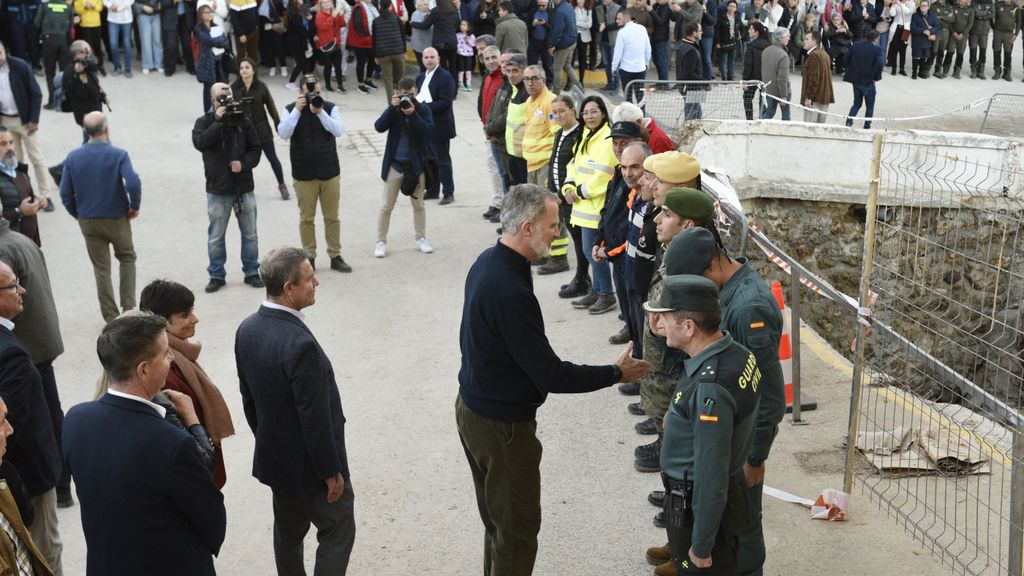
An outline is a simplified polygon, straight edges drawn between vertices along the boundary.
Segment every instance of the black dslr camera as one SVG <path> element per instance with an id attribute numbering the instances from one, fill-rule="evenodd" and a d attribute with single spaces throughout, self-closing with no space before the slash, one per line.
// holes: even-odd
<path id="1" fill-rule="evenodd" d="M 324 103 L 324 99 L 316 89 L 317 80 L 315 75 L 305 75 L 303 80 L 306 88 L 306 95 L 307 103 L 312 107 L 323 108 Z"/>
<path id="2" fill-rule="evenodd" d="M 217 105 L 225 107 L 225 112 L 221 119 L 225 126 L 230 127 L 236 127 L 241 126 L 245 118 L 245 114 L 241 105 L 252 101 L 252 98 L 245 98 L 238 100 L 234 99 L 231 94 L 221 94 L 216 99 Z"/>
<path id="3" fill-rule="evenodd" d="M 412 95 L 405 94 L 400 96 L 398 106 L 401 110 L 405 111 L 410 110 L 415 108 L 416 104 L 415 99 Z"/>
<path id="4" fill-rule="evenodd" d="M 74 64 L 80 64 L 87 70 L 94 70 L 98 63 L 96 56 L 93 54 L 89 54 L 83 57 L 75 59 Z"/>

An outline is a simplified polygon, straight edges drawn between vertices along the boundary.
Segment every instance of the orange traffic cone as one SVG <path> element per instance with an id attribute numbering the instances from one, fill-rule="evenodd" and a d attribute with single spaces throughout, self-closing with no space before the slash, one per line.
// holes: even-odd
<path id="1" fill-rule="evenodd" d="M 793 390 L 792 363 L 792 351 L 790 337 L 790 315 L 784 301 L 784 296 L 781 283 L 775 280 L 772 285 L 772 292 L 778 304 L 784 320 L 784 329 L 780 339 L 779 352 L 779 360 L 783 371 L 785 386 L 786 413 L 792 412 L 794 395 Z M 816 409 L 817 405 L 816 401 L 801 391 L 800 406 L 801 411 L 808 411 Z"/>

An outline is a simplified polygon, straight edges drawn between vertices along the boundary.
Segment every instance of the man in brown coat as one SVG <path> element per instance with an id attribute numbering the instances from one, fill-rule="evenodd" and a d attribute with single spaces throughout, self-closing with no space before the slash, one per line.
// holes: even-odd
<path id="1" fill-rule="evenodd" d="M 803 65 L 803 77 L 800 103 L 811 110 L 804 110 L 804 122 L 825 123 L 826 119 L 825 113 L 834 101 L 831 71 L 831 59 L 821 45 L 819 32 L 809 30 L 804 37 L 804 46 L 808 53 Z"/>

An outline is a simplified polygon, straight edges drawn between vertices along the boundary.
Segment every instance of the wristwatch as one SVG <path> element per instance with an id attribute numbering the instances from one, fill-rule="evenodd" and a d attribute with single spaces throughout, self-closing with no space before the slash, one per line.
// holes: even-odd
<path id="1" fill-rule="evenodd" d="M 751 466 L 756 468 L 762 466 L 765 460 L 765 459 L 760 457 L 754 456 L 748 456 L 747 463 Z"/>

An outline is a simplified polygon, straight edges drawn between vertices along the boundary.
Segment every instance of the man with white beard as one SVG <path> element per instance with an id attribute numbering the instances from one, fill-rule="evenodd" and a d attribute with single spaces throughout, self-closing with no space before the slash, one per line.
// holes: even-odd
<path id="1" fill-rule="evenodd" d="M 15 152 L 13 134 L 5 127 L 0 124 L 0 199 L 3 217 L 9 222 L 12 230 L 19 232 L 33 240 L 37 246 L 41 246 L 36 214 L 48 205 L 48 199 L 44 197 L 36 198 L 27 171 L 27 166 L 19 161 Z"/>

